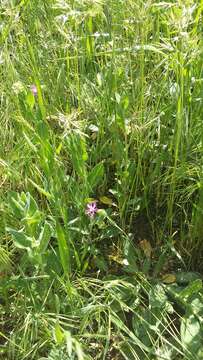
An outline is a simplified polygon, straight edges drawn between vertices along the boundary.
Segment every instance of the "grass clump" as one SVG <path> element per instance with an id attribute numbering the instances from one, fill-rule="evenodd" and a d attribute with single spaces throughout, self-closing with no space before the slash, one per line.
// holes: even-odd
<path id="1" fill-rule="evenodd" d="M 167 359 L 197 360 L 203 357 L 202 331 L 203 303 L 202 280 L 202 184 L 202 3 L 191 0 L 166 2 L 121 0 L 72 0 L 58 1 L 54 0 L 34 1 L 1 1 L 0 64 L 1 69 L 0 158 L 0 234 L 0 352 L 2 359 L 17 360 L 148 359 L 152 360 Z"/>

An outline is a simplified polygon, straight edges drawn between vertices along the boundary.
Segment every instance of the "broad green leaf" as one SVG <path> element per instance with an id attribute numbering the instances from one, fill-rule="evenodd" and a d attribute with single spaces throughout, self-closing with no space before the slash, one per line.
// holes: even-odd
<path id="1" fill-rule="evenodd" d="M 197 279 L 201 279 L 201 275 L 195 272 L 179 272 L 181 273 L 176 273 L 176 277 L 177 281 L 178 284 L 185 285 L 192 281 L 196 280 Z"/>
<path id="2" fill-rule="evenodd" d="M 139 249 L 135 249 L 135 248 L 131 242 L 132 241 L 126 240 L 124 244 L 124 255 L 129 265 L 123 267 L 125 271 L 134 273 L 138 271 L 138 255 L 137 250 Z"/>
<path id="3" fill-rule="evenodd" d="M 187 300 L 188 298 L 189 297 L 194 294 L 199 292 L 202 288 L 202 281 L 199 279 L 196 280 L 192 282 L 183 290 L 182 290 L 180 294 L 179 294 L 182 299 Z"/>
<path id="4" fill-rule="evenodd" d="M 25 218 L 22 219 L 23 222 L 27 221 L 25 222 L 30 226 L 34 224 L 36 224 L 36 225 L 40 223 L 41 219 L 41 213 L 38 211 L 37 211 L 31 216 L 30 217 L 28 213 Z"/>
<path id="5" fill-rule="evenodd" d="M 45 223 L 42 229 L 38 239 L 39 243 L 39 249 L 40 253 L 44 253 L 46 250 L 51 237 L 53 231 L 52 227 L 49 223 L 45 221 Z"/>
<path id="6" fill-rule="evenodd" d="M 33 239 L 25 234 L 24 234 L 23 230 L 20 230 L 18 231 L 14 229 L 7 227 L 6 230 L 12 235 L 14 242 L 15 246 L 18 248 L 25 249 L 27 250 L 32 249 L 33 241 Z"/>
<path id="7" fill-rule="evenodd" d="M 191 308 L 190 306 L 190 308 L 193 313 L 194 314 L 198 316 L 203 317 L 203 293 L 201 292 L 197 293 L 199 294 L 193 294 L 190 298 L 189 300 Z"/>
<path id="8" fill-rule="evenodd" d="M 32 196 L 31 197 L 30 193 L 26 193 L 26 210 L 29 214 L 29 216 L 31 216 L 36 213 L 37 210 L 38 212 L 38 206 L 36 202 Z"/>
<path id="9" fill-rule="evenodd" d="M 58 321 L 57 321 L 55 325 L 54 333 L 56 342 L 59 344 L 61 344 L 62 343 L 64 338 L 64 334 L 63 331 L 62 331 Z"/>
<path id="10" fill-rule="evenodd" d="M 202 333 L 200 323 L 195 315 L 191 314 L 188 316 L 186 316 L 182 319 L 181 324 L 181 339 L 182 343 L 191 354 L 195 354 L 202 346 Z"/>
<path id="11" fill-rule="evenodd" d="M 22 218 L 20 217 L 24 216 L 24 202 L 21 201 L 20 196 L 17 192 L 11 192 L 9 193 L 8 194 L 8 199 L 9 203 L 8 203 L 10 208 L 13 213 L 17 218 Z"/>
<path id="12" fill-rule="evenodd" d="M 158 284 L 156 284 L 150 289 L 149 294 L 149 303 L 151 308 L 158 308 L 166 311 L 170 313 L 173 313 L 173 307 L 169 301 L 168 300 L 165 289 L 162 285 Z"/>

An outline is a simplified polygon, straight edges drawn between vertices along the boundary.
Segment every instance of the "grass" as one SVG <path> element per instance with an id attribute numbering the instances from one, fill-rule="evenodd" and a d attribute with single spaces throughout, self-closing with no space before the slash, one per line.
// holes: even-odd
<path id="1" fill-rule="evenodd" d="M 0 354 L 4 360 L 80 360 L 84 359 L 197 360 L 203 357 L 202 331 L 203 305 L 202 276 L 202 213 L 203 209 L 202 146 L 203 139 L 202 122 L 202 1 L 186 0 L 163 2 L 132 0 L 82 0 L 4 1 L 0 4 L 0 61 L 1 75 L 0 150 Z M 87 204 L 96 202 L 98 210 L 91 219 L 86 213 Z M 36 95 L 31 89 L 32 84 L 36 86 Z"/>

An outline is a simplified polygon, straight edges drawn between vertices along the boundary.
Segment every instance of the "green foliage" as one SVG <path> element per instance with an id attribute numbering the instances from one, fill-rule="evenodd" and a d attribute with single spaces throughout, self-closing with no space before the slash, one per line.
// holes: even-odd
<path id="1" fill-rule="evenodd" d="M 202 146 L 203 142 L 202 117 L 202 1 L 186 0 L 163 2 L 132 0 L 62 0 L 8 1 L 2 0 L 0 15 L 0 79 L 0 219 L 0 357 L 6 360 L 78 360 L 87 359 L 196 360 L 202 358 L 202 320 L 203 316 L 202 279 L 202 217 L 203 211 Z M 87 215 L 86 206 L 93 202 L 97 207 L 92 217 Z"/>

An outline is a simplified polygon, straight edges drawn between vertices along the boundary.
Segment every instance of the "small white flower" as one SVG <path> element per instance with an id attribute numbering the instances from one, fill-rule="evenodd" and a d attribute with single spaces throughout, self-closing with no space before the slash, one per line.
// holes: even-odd
<path id="1" fill-rule="evenodd" d="M 129 264 L 128 260 L 127 259 L 123 259 L 122 263 L 124 264 L 122 265 L 128 266 Z"/>

